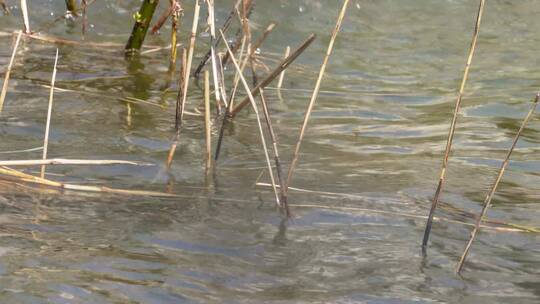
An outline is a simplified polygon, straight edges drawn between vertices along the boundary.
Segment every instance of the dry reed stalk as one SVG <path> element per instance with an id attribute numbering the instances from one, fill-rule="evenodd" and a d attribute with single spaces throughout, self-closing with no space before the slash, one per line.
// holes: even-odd
<path id="1" fill-rule="evenodd" d="M 502 178 L 509 163 L 510 158 L 516 146 L 518 141 L 529 121 L 533 115 L 538 105 L 540 97 L 540 91 L 536 96 L 530 110 L 524 119 L 520 127 L 513 140 L 511 147 L 510 147 L 504 160 L 501 165 L 500 169 L 496 178 L 492 186 L 485 199 L 480 215 L 477 217 L 475 225 L 469 240 L 459 261 L 456 268 L 456 273 L 460 273 L 462 269 L 467 256 L 474 241 L 479 231 L 481 223 L 487 212 L 487 211 L 491 204 L 492 199 Z"/>
<path id="2" fill-rule="evenodd" d="M 205 115 L 204 119 L 205 121 L 205 127 L 206 149 L 206 167 L 209 168 L 211 167 L 212 154 L 211 149 L 212 144 L 211 141 L 211 126 L 210 119 L 211 121 L 210 110 L 210 89 L 209 76 L 209 72 L 206 70 L 204 73 L 204 93 Z"/>
<path id="3" fill-rule="evenodd" d="M 173 15 L 174 11 L 174 5 L 176 1 L 174 0 L 173 1 L 169 1 L 171 2 L 168 8 L 164 11 L 162 13 L 158 18 L 158 19 L 154 25 L 150 30 L 153 35 L 157 34 L 170 16 Z"/>
<path id="4" fill-rule="evenodd" d="M 179 73 L 178 86 L 178 91 L 176 103 L 175 122 L 175 129 L 177 134 L 180 130 L 182 119 L 181 115 L 185 112 L 182 106 L 182 102 L 184 94 L 184 83 L 189 80 L 185 80 L 186 72 L 187 56 L 185 48 L 181 48 L 181 64 Z"/>
<path id="5" fill-rule="evenodd" d="M 308 38 L 289 56 L 285 59 L 281 61 L 279 65 L 269 74 L 268 74 L 266 78 L 259 82 L 257 86 L 252 89 L 251 94 L 256 97 L 259 93 L 259 89 L 263 89 L 269 84 L 277 77 L 279 76 L 281 72 L 285 70 L 297 57 L 305 51 L 314 40 L 317 36 L 314 34 L 310 34 Z M 245 106 L 249 104 L 249 96 L 247 96 L 236 106 L 235 106 L 228 115 L 232 118 L 236 116 Z"/>
<path id="6" fill-rule="evenodd" d="M 225 33 L 227 32 L 229 28 L 232 23 L 233 17 L 235 15 L 237 8 L 238 7 L 242 0 L 237 0 L 230 12 L 224 23 L 220 29 L 222 31 Z M 211 54 L 211 49 L 209 49 L 195 70 L 193 74 L 193 76 L 197 79 L 199 79 L 199 76 L 202 70 L 206 64 L 210 59 L 212 52 Z M 214 43 L 214 49 L 216 49 L 221 41 L 221 39 L 217 39 Z"/>
<path id="7" fill-rule="evenodd" d="M 44 138 L 43 150 L 42 159 L 45 160 L 47 159 L 48 145 L 49 139 L 50 127 L 52 111 L 54 91 L 54 87 L 56 76 L 57 71 L 58 53 L 58 49 L 56 49 L 56 53 L 51 82 L 51 87 L 49 97 L 48 109 L 47 116 L 45 133 Z M 45 177 L 45 173 L 46 165 L 42 165 L 41 170 L 40 177 L 43 178 Z"/>
<path id="8" fill-rule="evenodd" d="M 422 252 L 425 256 L 427 253 L 427 247 L 432 226 L 433 217 L 438 204 L 441 192 L 442 192 L 447 172 L 449 155 L 450 154 L 456 127 L 458 114 L 460 110 L 462 99 L 470 68 L 475 51 L 480 29 L 480 26 L 485 4 L 485 0 L 480 0 L 477 14 L 475 27 L 463 75 L 456 102 L 453 116 L 449 130 L 445 152 L 443 159 L 438 185 L 434 196 L 426 224 L 422 244 Z"/>
<path id="9" fill-rule="evenodd" d="M 69 159 L 55 158 L 53 159 L 29 160 L 14 160 L 0 161 L 0 166 L 25 166 L 48 165 L 116 165 L 120 164 L 125 165 L 145 165 L 142 163 L 130 161 L 118 160 L 93 160 L 73 159 Z"/>
<path id="10" fill-rule="evenodd" d="M 264 93 L 262 89 L 260 89 L 260 97 L 263 109 L 263 111 L 272 143 L 273 149 L 274 158 L 279 185 L 280 193 L 280 200 L 281 204 L 285 211 L 287 218 L 291 215 L 287 199 L 287 195 L 285 191 L 285 183 L 284 178 L 278 147 L 278 140 L 273 127 L 269 110 L 268 109 L 268 105 L 264 96 Z"/>
<path id="11" fill-rule="evenodd" d="M 0 167 L 0 174 L 16 178 L 19 181 L 62 189 L 88 192 L 107 193 L 127 195 L 147 196 L 166 197 L 177 197 L 176 195 L 172 194 L 151 191 L 119 189 L 102 186 L 94 186 L 82 185 L 58 182 L 24 173 L 7 167 Z"/>
<path id="12" fill-rule="evenodd" d="M 296 145 L 291 163 L 289 167 L 286 185 L 285 194 L 287 191 L 287 187 L 291 185 L 293 173 L 295 168 L 298 161 L 301 144 L 306 131 L 310 116 L 318 96 L 323 77 L 331 54 L 332 54 L 334 44 L 341 27 L 349 2 L 349 0 L 345 0 L 343 3 L 342 8 L 340 12 L 334 29 L 322 64 L 319 73 L 314 90 L 311 97 L 308 107 L 305 114 L 303 123 L 301 128 L 299 137 Z"/>
<path id="13" fill-rule="evenodd" d="M 215 25 L 214 6 L 214 0 L 206 0 L 209 15 L 208 20 L 208 25 L 210 28 L 210 45 L 212 73 L 213 77 L 215 97 L 218 111 L 218 114 L 221 114 L 221 107 L 222 103 L 226 105 L 226 94 L 223 81 L 224 75 L 221 74 L 221 70 L 218 66 L 217 58 L 216 53 L 214 46 L 214 42 L 216 39 Z"/>
<path id="14" fill-rule="evenodd" d="M 24 26 L 23 31 L 25 34 L 29 34 L 31 33 L 29 21 L 27 4 L 26 0 L 21 0 L 20 2 L 23 19 L 23 24 Z"/>
<path id="15" fill-rule="evenodd" d="M 251 104 L 255 113 L 256 117 L 261 141 L 265 156 L 268 169 L 271 181 L 274 186 L 274 192 L 276 200 L 276 204 L 281 208 L 281 205 L 275 184 L 275 181 L 272 167 L 271 165 L 266 142 L 260 116 L 256 103 L 249 87 L 243 75 L 239 73 L 240 78 L 245 90 L 248 95 Z M 229 47 L 226 42 L 227 41 L 222 31 L 220 33 L 229 54 L 229 56 L 236 70 L 240 72 L 240 68 L 235 60 L 234 55 Z"/>
<path id="16" fill-rule="evenodd" d="M 277 89 L 280 90 L 282 86 L 284 80 L 285 72 L 286 71 L 282 71 L 279 77 L 277 85 Z M 287 58 L 289 56 L 290 52 L 290 46 L 287 46 L 285 52 L 284 57 L 282 58 Z"/>
<path id="17" fill-rule="evenodd" d="M 189 84 L 190 73 L 194 50 L 196 38 L 196 33 L 198 26 L 200 7 L 199 0 L 195 0 L 195 5 L 193 19 L 192 27 L 190 37 L 190 43 L 187 57 L 187 61 L 184 72 L 184 80 L 183 84 L 184 84 L 182 92 L 182 99 L 180 109 L 179 120 L 176 124 L 179 126 L 181 126 L 183 120 L 185 105 L 187 99 L 187 95 Z"/>
<path id="18" fill-rule="evenodd" d="M 5 74 L 2 90 L 0 94 L 0 113 L 2 112 L 5 99 L 7 93 L 10 76 L 18 46 L 22 35 L 22 31 L 19 31 L 15 42 L 9 64 Z"/>

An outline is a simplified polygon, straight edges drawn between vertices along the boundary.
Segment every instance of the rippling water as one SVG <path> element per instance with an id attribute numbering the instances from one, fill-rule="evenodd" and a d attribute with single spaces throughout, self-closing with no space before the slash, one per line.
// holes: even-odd
<path id="1" fill-rule="evenodd" d="M 445 221 L 435 223 L 428 257 L 423 260 L 419 248 L 425 220 L 438 177 L 445 139 L 474 24 L 478 1 L 452 0 L 360 0 L 351 3 L 311 121 L 293 186 L 318 192 L 290 191 L 294 219 L 284 223 L 274 206 L 272 192 L 254 187 L 254 182 L 265 167 L 252 112 L 242 113 L 226 131 L 224 149 L 212 179 L 205 178 L 203 128 L 201 117 L 189 115 L 170 175 L 162 168 L 172 139 L 176 85 L 166 90 L 167 51 L 144 55 L 137 67 L 123 61 L 119 48 L 56 45 L 27 39 L 18 53 L 4 110 L 0 119 L 0 159 L 40 158 L 40 151 L 8 153 L 42 146 L 50 76 L 56 47 L 60 48 L 57 88 L 52 120 L 49 157 L 140 160 L 155 166 L 48 167 L 49 178 L 64 181 L 160 191 L 172 189 L 180 198 L 162 199 L 35 190 L 27 187 L 0 186 L 0 303 L 233 303 L 237 302 L 352 303 L 451 302 L 468 303 L 538 303 L 540 299 L 540 238 L 539 234 L 483 230 L 474 245 L 462 277 L 452 271 L 469 235 L 470 227 Z M 535 0 L 509 1 L 489 0 L 459 122 L 443 201 L 445 206 L 437 215 L 452 220 L 473 222 L 448 206 L 477 213 L 509 145 L 540 84 L 539 53 L 540 7 Z M 269 67 L 275 64 L 287 45 L 295 46 L 313 31 L 319 38 L 287 73 L 282 94 L 271 88 L 267 93 L 284 160 L 289 160 L 339 6 L 339 1 L 258 1 L 252 18 L 255 37 L 273 20 L 279 23 L 261 50 Z M 535 227 L 540 226 L 540 125 L 537 114 L 522 137 L 488 215 L 491 219 Z M 125 43 L 139 1 L 99 1 L 89 9 L 89 30 L 85 41 Z M 63 13 L 63 1 L 29 1 L 32 27 L 66 39 L 81 40 L 80 23 L 50 22 Z M 20 28 L 20 10 L 10 1 L 15 16 L 0 17 L 0 30 L 7 32 Z M 0 71 L 5 71 L 11 52 L 11 37 L 0 37 Z M 193 7 L 186 3 L 181 40 L 186 41 Z M 147 44 L 167 46 L 168 28 L 159 36 L 149 37 Z M 194 88 L 189 95 L 190 111 L 200 105 L 202 93 Z M 221 24 L 232 1 L 220 2 L 218 16 Z M 207 37 L 198 40 L 197 59 L 207 50 Z M 128 106 L 125 97 L 148 101 Z"/>

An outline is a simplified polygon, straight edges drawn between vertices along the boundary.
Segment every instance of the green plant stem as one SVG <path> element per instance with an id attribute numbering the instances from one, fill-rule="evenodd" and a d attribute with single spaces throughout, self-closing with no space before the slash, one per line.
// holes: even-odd
<path id="1" fill-rule="evenodd" d="M 134 15 L 135 23 L 132 32 L 126 45 L 125 50 L 127 55 L 132 55 L 140 50 L 144 41 L 147 32 L 154 13 L 157 6 L 160 0 L 144 0 L 139 11 Z"/>

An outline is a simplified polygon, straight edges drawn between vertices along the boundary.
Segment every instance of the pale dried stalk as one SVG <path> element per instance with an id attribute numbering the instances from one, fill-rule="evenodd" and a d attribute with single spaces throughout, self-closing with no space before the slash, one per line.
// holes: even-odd
<path id="1" fill-rule="evenodd" d="M 49 140 L 50 126 L 52 111 L 54 91 L 54 88 L 57 70 L 58 54 L 58 49 L 56 49 L 56 53 L 53 71 L 51 82 L 51 86 L 49 98 L 47 117 L 45 133 L 44 138 L 43 152 L 42 159 L 45 160 L 47 159 L 48 145 Z M 40 177 L 43 178 L 45 177 L 45 173 L 46 165 L 42 165 L 41 170 Z"/>
<path id="2" fill-rule="evenodd" d="M 479 231 L 481 222 L 485 216 L 490 205 L 493 197 L 502 178 L 509 163 L 510 158 L 516 146 L 519 139 L 528 123 L 530 119 L 533 115 L 537 107 L 540 97 L 540 93 L 538 93 L 535 98 L 534 102 L 516 134 L 505 158 L 501 165 L 499 172 L 493 184 L 491 189 L 488 193 L 485 199 L 483 207 L 480 214 L 477 218 L 473 231 L 471 232 L 471 236 L 457 265 L 456 270 L 457 273 L 461 272 L 465 261 L 474 240 Z"/>
<path id="3" fill-rule="evenodd" d="M 260 137 L 264 152 L 269 173 L 271 181 L 274 186 L 274 192 L 276 200 L 276 204 L 281 207 L 281 205 L 275 184 L 275 181 L 269 155 L 260 116 L 256 103 L 249 87 L 242 73 L 239 73 L 240 78 L 245 90 L 248 95 L 251 104 L 255 113 L 257 121 L 259 132 Z M 240 72 L 240 68 L 234 57 L 234 55 L 228 45 L 224 34 L 220 31 L 221 36 L 229 54 L 229 56 L 235 68 Z"/>
<path id="4" fill-rule="evenodd" d="M 341 9 L 326 52 L 316 83 L 312 96 L 305 114 L 303 123 L 290 166 L 288 172 L 286 188 L 291 185 L 293 173 L 296 165 L 298 161 L 301 144 L 306 131 L 309 120 L 311 114 L 317 98 L 325 71 L 331 54 L 332 54 L 334 44 L 341 27 L 349 2 L 349 0 L 345 0 Z M 284 190 L 287 192 L 287 189 Z"/>
<path id="5" fill-rule="evenodd" d="M 277 87 L 278 90 L 281 89 L 284 80 L 285 72 L 286 71 L 282 71 L 280 75 L 278 80 Z M 287 46 L 285 52 L 285 53 L 283 58 L 287 58 L 289 56 L 290 52 L 290 46 Z"/>
<path id="6" fill-rule="evenodd" d="M 10 76 L 12 68 L 16 54 L 20 40 L 22 35 L 22 31 L 19 31 L 15 42 L 10 60 L 4 79 L 2 90 L 0 94 L 0 113 L 2 112 L 3 108 L 4 101 L 7 93 Z"/>
<path id="7" fill-rule="evenodd" d="M 211 164 L 212 157 L 211 148 L 212 145 L 211 140 L 211 124 L 210 119 L 211 121 L 210 112 L 210 92 L 209 73 L 206 69 L 204 72 L 204 93 L 205 115 L 205 132 L 206 144 L 207 164 L 207 168 L 209 168 Z"/>
<path id="8" fill-rule="evenodd" d="M 191 32 L 190 41 L 187 58 L 187 64 L 185 70 L 184 79 L 184 83 L 182 99 L 179 120 L 178 126 L 182 124 L 187 96 L 191 68 L 194 50 L 196 38 L 196 33 L 198 25 L 200 7 L 199 0 L 195 0 L 194 18 Z"/>
<path id="9" fill-rule="evenodd" d="M 26 34 L 30 34 L 31 32 L 29 23 L 28 10 L 26 0 L 22 0 L 20 1 L 21 5 L 21 9 L 23 17 L 24 27 L 24 33 Z"/>
<path id="10" fill-rule="evenodd" d="M 128 195 L 167 197 L 177 197 L 176 195 L 165 193 L 151 191 L 119 189 L 102 186 L 92 186 L 64 183 L 63 183 L 31 175 L 6 167 L 0 167 L 0 174 L 6 175 L 12 177 L 14 177 L 18 180 L 24 182 L 33 183 L 46 186 L 70 190 L 82 191 L 87 192 L 108 193 Z"/>
<path id="11" fill-rule="evenodd" d="M 143 165 L 142 163 L 130 161 L 120 160 L 93 160 L 73 159 L 69 159 L 55 158 L 53 159 L 29 160 L 14 160 L 0 161 L 0 166 L 24 166 L 47 165 L 115 165 L 119 164 L 126 165 Z"/>
<path id="12" fill-rule="evenodd" d="M 484 10 L 485 0 L 480 0 L 475 27 L 462 80 L 456 101 L 454 112 L 447 139 L 447 142 L 441 170 L 438 184 L 432 203 L 426 224 L 422 244 L 422 252 L 425 256 L 427 252 L 427 247 L 429 239 L 429 235 L 432 227 L 433 217 L 439 201 L 440 195 L 443 189 L 447 171 L 449 155 L 451 151 L 458 115 L 461 105 L 462 98 L 464 91 L 470 68 L 475 51 L 480 28 L 481 20 Z"/>
<path id="13" fill-rule="evenodd" d="M 218 64 L 215 51 L 214 42 L 216 39 L 215 25 L 214 6 L 214 0 L 207 0 L 208 12 L 209 16 L 208 20 L 208 24 L 210 28 L 210 45 L 212 73 L 213 77 L 216 104 L 219 112 L 220 111 L 222 102 L 226 106 L 226 93 L 223 85 L 221 80 L 224 76 L 220 74 L 221 69 L 218 68 Z"/>

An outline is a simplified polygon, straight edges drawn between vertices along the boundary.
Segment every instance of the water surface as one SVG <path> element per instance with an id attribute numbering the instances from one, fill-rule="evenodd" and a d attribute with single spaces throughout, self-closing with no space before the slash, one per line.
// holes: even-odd
<path id="1" fill-rule="evenodd" d="M 188 115 L 172 169 L 167 173 L 163 167 L 174 132 L 174 105 L 177 86 L 167 84 L 167 50 L 143 55 L 138 64 L 125 62 L 121 54 L 139 1 L 100 1 L 89 8 L 87 42 L 118 43 L 119 47 L 94 48 L 26 40 L 20 46 L 0 123 L 2 159 L 41 158 L 41 151 L 11 153 L 42 146 L 50 79 L 56 46 L 60 54 L 55 98 L 49 152 L 50 157 L 139 160 L 154 166 L 48 167 L 48 178 L 76 183 L 160 191 L 171 190 L 180 197 L 164 199 L 36 190 L 32 187 L 0 186 L 0 303 L 229 303 L 244 302 L 319 303 L 407 303 L 411 302 L 508 303 L 538 303 L 540 299 L 540 235 L 483 230 L 474 245 L 462 277 L 454 275 L 453 268 L 469 236 L 470 227 L 449 222 L 435 222 L 428 257 L 423 260 L 419 248 L 425 221 L 438 176 L 446 135 L 473 28 L 478 1 L 452 0 L 364 0 L 352 1 L 307 132 L 292 186 L 325 193 L 289 192 L 294 218 L 283 222 L 268 189 L 253 187 L 265 165 L 252 110 L 243 112 L 227 129 L 222 154 L 211 179 L 205 175 L 202 117 Z M 534 0 L 511 1 L 495 0 L 487 2 L 480 38 L 460 116 L 443 203 L 476 214 L 540 83 L 539 52 L 540 8 Z M 287 72 L 283 91 L 266 90 L 284 161 L 288 163 L 339 7 L 338 1 L 258 1 L 251 20 L 256 38 L 271 20 L 279 23 L 261 49 L 266 64 L 273 67 L 287 45 L 296 46 L 312 31 L 319 37 Z M 522 137 L 488 215 L 491 219 L 536 227 L 540 226 L 540 192 L 539 121 L 536 115 Z M 80 21 L 50 23 L 64 12 L 63 1 L 30 1 L 32 28 L 66 39 L 81 41 Z M 14 5 L 13 16 L 0 16 L 0 30 L 7 32 L 21 28 L 20 10 Z M 0 70 L 5 71 L 11 54 L 11 36 L 0 36 Z M 188 102 L 192 112 L 202 104 L 202 92 L 192 84 Z M 180 41 L 187 40 L 193 6 L 186 4 Z M 148 45 L 167 46 L 169 26 L 159 36 L 148 37 Z M 473 222 L 447 207 L 436 215 L 452 220 Z M 195 63 L 208 48 L 207 35 L 199 36 Z M 232 1 L 218 2 L 218 24 L 224 20 Z M 147 102 L 129 103 L 124 98 L 136 98 Z"/>

